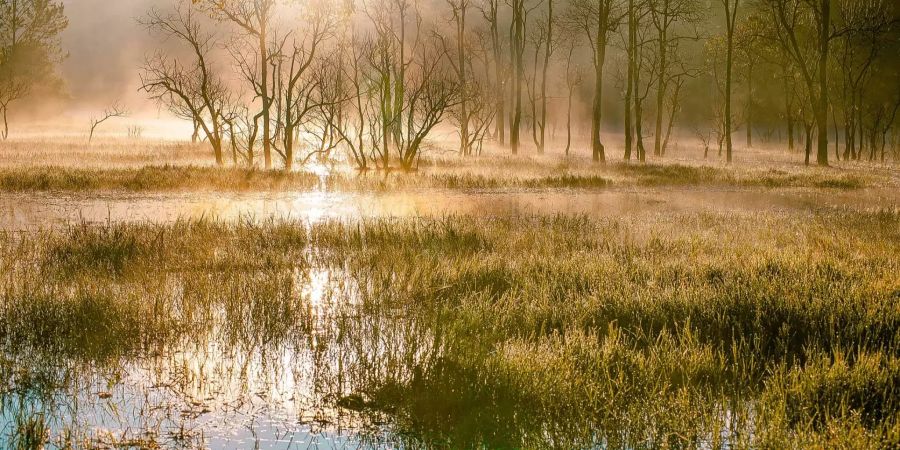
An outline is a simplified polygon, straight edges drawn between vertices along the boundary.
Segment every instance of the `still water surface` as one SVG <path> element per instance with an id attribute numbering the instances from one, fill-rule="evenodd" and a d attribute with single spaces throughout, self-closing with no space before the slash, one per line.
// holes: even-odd
<path id="1" fill-rule="evenodd" d="M 366 194 L 329 192 L 224 193 L 206 192 L 138 194 L 113 193 L 99 194 L 0 194 L 0 229 L 19 230 L 54 227 L 72 223 L 147 222 L 167 223 L 182 219 L 214 219 L 227 221 L 239 219 L 292 219 L 314 223 L 330 219 L 463 215 L 498 216 L 520 215 L 585 215 L 593 217 L 606 217 L 635 214 L 697 213 L 706 211 L 747 212 L 782 211 L 803 213 L 830 207 L 876 208 L 896 207 L 900 202 L 900 190 L 876 189 L 841 192 L 793 190 L 764 191 L 688 189 L 682 190 L 611 190 L 505 190 L 464 192 L 441 190 L 427 190 L 398 193 Z"/>
<path id="2" fill-rule="evenodd" d="M 363 300 L 359 280 L 343 272 L 343 267 L 299 265 L 288 280 L 301 311 L 288 316 L 276 310 L 246 315 L 254 322 L 236 322 L 229 312 L 214 304 L 179 314 L 196 318 L 199 328 L 185 331 L 173 340 L 121 343 L 114 348 L 67 342 L 56 348 L 5 345 L 3 395 L 0 399 L 0 447 L 10 447 L 21 435 L 28 418 L 40 417 L 52 438 L 51 448 L 63 448 L 71 435 L 97 448 L 250 448 L 270 449 L 430 447 L 429 428 L 416 428 L 418 435 L 392 422 L 392 411 L 357 395 L 386 380 L 415 384 L 422 373 L 440 364 L 442 353 L 453 347 L 452 338 L 441 334 L 438 317 L 416 317 L 388 308 L 374 308 Z M 330 219 L 460 215 L 502 216 L 524 214 L 608 216 L 691 213 L 708 211 L 813 213 L 821 208 L 844 207 L 880 208 L 897 206 L 899 194 L 891 190 L 842 192 L 778 191 L 654 190 L 551 191 L 431 191 L 379 194 L 357 194 L 318 192 L 236 194 L 198 193 L 72 195 L 52 194 L 0 194 L 0 229 L 23 231 L 82 222 L 170 222 L 183 219 L 213 218 L 221 220 L 287 218 L 314 223 Z M 492 411 L 498 423 L 469 424 L 474 439 L 502 446 L 543 431 L 532 427 L 562 427 L 585 420 L 575 412 L 548 425 L 522 411 L 500 407 Z M 190 289 L 194 274 L 166 274 L 164 294 L 177 299 Z M 447 382 L 458 395 L 468 395 L 475 385 L 464 375 Z M 265 283 L 246 273 L 247 285 Z M 227 286 L 232 280 L 215 280 Z"/>

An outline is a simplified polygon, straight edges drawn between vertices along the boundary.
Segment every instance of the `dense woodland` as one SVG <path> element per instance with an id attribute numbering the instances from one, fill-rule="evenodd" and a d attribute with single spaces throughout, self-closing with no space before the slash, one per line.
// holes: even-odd
<path id="1" fill-rule="evenodd" d="M 764 143 L 781 143 L 809 163 L 825 165 L 836 160 L 896 161 L 900 147 L 897 118 L 900 98 L 900 10 L 892 0 L 598 0 L 278 0 L 175 0 L 167 8 L 154 8 L 138 21 L 161 46 L 139 70 L 142 92 L 175 115 L 194 124 L 194 140 L 208 143 L 218 164 L 290 168 L 343 154 L 358 169 L 415 168 L 439 130 L 453 130 L 459 155 L 480 155 L 488 142 L 509 152 L 589 152 L 596 163 L 619 158 L 642 161 L 666 155 L 681 140 L 700 141 L 706 157 L 731 161 L 741 149 Z M 67 89 L 53 67 L 63 58 L 59 33 L 68 26 L 64 8 L 57 0 L 0 0 L 0 131 L 5 140 L 10 134 L 10 116 L 21 103 Z M 606 145 L 606 138 L 624 135 L 624 145 Z M 101 117 L 123 113 L 115 106 Z"/>

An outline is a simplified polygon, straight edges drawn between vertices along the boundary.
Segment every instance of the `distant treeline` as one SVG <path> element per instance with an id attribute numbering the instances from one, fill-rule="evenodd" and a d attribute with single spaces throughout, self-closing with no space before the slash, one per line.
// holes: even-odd
<path id="1" fill-rule="evenodd" d="M 881 160 L 898 157 L 897 113 L 900 102 L 900 13 L 892 0 L 347 0 L 338 2 L 322 0 L 173 0 L 171 8 L 153 9 L 139 20 L 155 38 L 182 45 L 184 52 L 162 51 L 149 55 L 141 72 L 142 90 L 177 116 L 194 123 L 194 138 L 210 144 L 219 163 L 290 167 L 344 151 L 358 168 L 413 168 L 438 124 L 455 128 L 460 155 L 479 155 L 488 139 L 516 153 L 526 146 L 542 154 L 554 143 L 570 153 L 574 138 L 587 136 L 594 161 L 615 157 L 646 161 L 648 148 L 655 157 L 665 155 L 675 134 L 687 131 L 730 162 L 734 148 L 733 137 L 742 132 L 747 148 L 757 139 L 785 142 L 790 149 L 803 142 L 805 159 L 826 166 L 830 159 Z M 3 137 L 8 134 L 5 117 L 12 104 L 28 96 L 37 84 L 53 82 L 53 63 L 59 59 L 59 35 L 67 23 L 58 1 L 0 0 L 0 111 L 4 117 Z M 616 127 L 624 137 L 624 153 L 607 151 L 602 134 Z"/>

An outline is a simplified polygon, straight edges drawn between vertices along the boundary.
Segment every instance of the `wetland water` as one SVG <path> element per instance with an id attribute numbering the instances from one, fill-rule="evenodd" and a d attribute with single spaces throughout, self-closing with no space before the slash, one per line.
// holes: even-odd
<path id="1" fill-rule="evenodd" d="M 482 237 L 470 237 L 464 225 L 461 230 L 412 239 L 412 254 L 436 252 L 421 261 L 434 271 L 423 271 L 417 261 L 397 264 L 364 245 L 350 259 L 338 253 L 353 245 L 352 229 L 342 234 L 347 242 L 315 241 L 301 229 L 300 237 L 226 232 L 226 242 L 241 241 L 233 247 L 200 239 L 168 248 L 167 260 L 140 263 L 140 258 L 156 258 L 154 251 L 141 253 L 127 235 L 69 231 L 64 240 L 11 262 L 15 239 L 7 236 L 7 249 L 0 248 L 7 286 L 8 309 L 0 357 L 0 447 L 13 447 L 32 434 L 50 435 L 50 448 L 223 448 L 297 449 L 318 448 L 572 448 L 604 445 L 617 438 L 621 447 L 667 439 L 655 435 L 669 405 L 661 405 L 652 424 L 633 422 L 645 418 L 639 394 L 609 408 L 609 416 L 584 414 L 578 405 L 561 405 L 553 398 L 520 394 L 534 386 L 503 371 L 533 370 L 530 362 L 517 369 L 498 367 L 538 350 L 513 337 L 499 345 L 486 329 L 470 325 L 493 315 L 456 308 L 460 300 L 489 309 L 508 297 L 519 300 L 518 289 L 535 275 L 527 265 L 488 265 L 511 255 L 491 255 Z M 290 218 L 313 224 L 333 219 L 461 215 L 484 216 L 547 215 L 614 217 L 653 215 L 663 222 L 669 214 L 765 212 L 808 214 L 835 208 L 892 208 L 898 204 L 898 193 L 889 190 L 839 192 L 674 190 L 411 192 L 400 194 L 284 193 L 274 194 L 0 195 L 0 224 L 7 230 L 32 231 L 79 223 L 169 223 L 184 219 Z M 688 424 L 694 446 L 711 447 L 746 427 L 753 409 L 715 397 L 679 407 L 706 412 L 699 424 Z M 564 261 L 585 256 L 572 250 L 547 267 L 536 298 L 566 295 L 588 303 L 590 287 L 604 284 L 579 277 L 584 268 L 599 267 L 599 258 L 570 273 Z M 535 248 L 553 247 L 578 231 L 583 223 L 573 223 Z M 210 255 L 179 254 L 199 244 L 216 247 Z M 509 241 L 532 249 L 527 227 Z M 677 345 L 663 341 L 661 355 L 678 353 Z M 713 271 L 703 277 L 713 284 L 725 276 Z M 605 353 L 589 348 L 577 361 Z M 488 362 L 464 366 L 471 354 Z M 405 242 L 402 228 L 389 241 Z M 607 395 L 614 400 L 623 388 L 617 386 Z"/>
<path id="2" fill-rule="evenodd" d="M 658 189 L 624 190 L 605 189 L 601 190 L 494 190 L 476 191 L 424 190 L 399 193 L 367 194 L 331 192 L 223 193 L 209 192 L 136 194 L 120 193 L 81 194 L 30 193 L 26 194 L 0 194 L 0 229 L 17 231 L 53 227 L 74 223 L 137 222 L 169 223 L 181 219 L 212 219 L 228 221 L 239 219 L 289 219 L 315 223 L 323 220 L 392 217 L 437 217 L 449 215 L 502 216 L 521 215 L 584 215 L 592 217 L 611 217 L 636 214 L 653 214 L 694 213 L 707 211 L 756 212 L 810 212 L 829 207 L 871 208 L 896 207 L 900 202 L 900 192 L 895 189 L 872 189 L 842 192 L 795 190 L 771 190 Z"/>

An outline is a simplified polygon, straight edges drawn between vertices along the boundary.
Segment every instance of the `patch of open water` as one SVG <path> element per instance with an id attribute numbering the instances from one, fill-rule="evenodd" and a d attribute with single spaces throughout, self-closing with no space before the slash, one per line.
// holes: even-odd
<path id="1" fill-rule="evenodd" d="M 166 223 L 179 220 L 203 218 L 230 221 L 241 219 L 294 219 L 313 223 L 331 219 L 463 215 L 494 216 L 527 215 L 585 215 L 593 217 L 606 217 L 623 215 L 716 212 L 756 212 L 779 211 L 812 212 L 821 208 L 845 207 L 856 208 L 890 208 L 900 206 L 900 191 L 889 189 L 871 189 L 851 191 L 789 190 L 648 189 L 632 190 L 604 189 L 600 190 L 496 190 L 474 191 L 426 190 L 390 193 L 298 192 L 258 193 L 229 193 L 207 192 L 135 194 L 127 193 L 78 194 L 39 193 L 19 194 L 0 194 L 0 229 L 21 231 L 38 228 L 48 228 L 83 222 L 92 223 L 147 222 Z"/>

